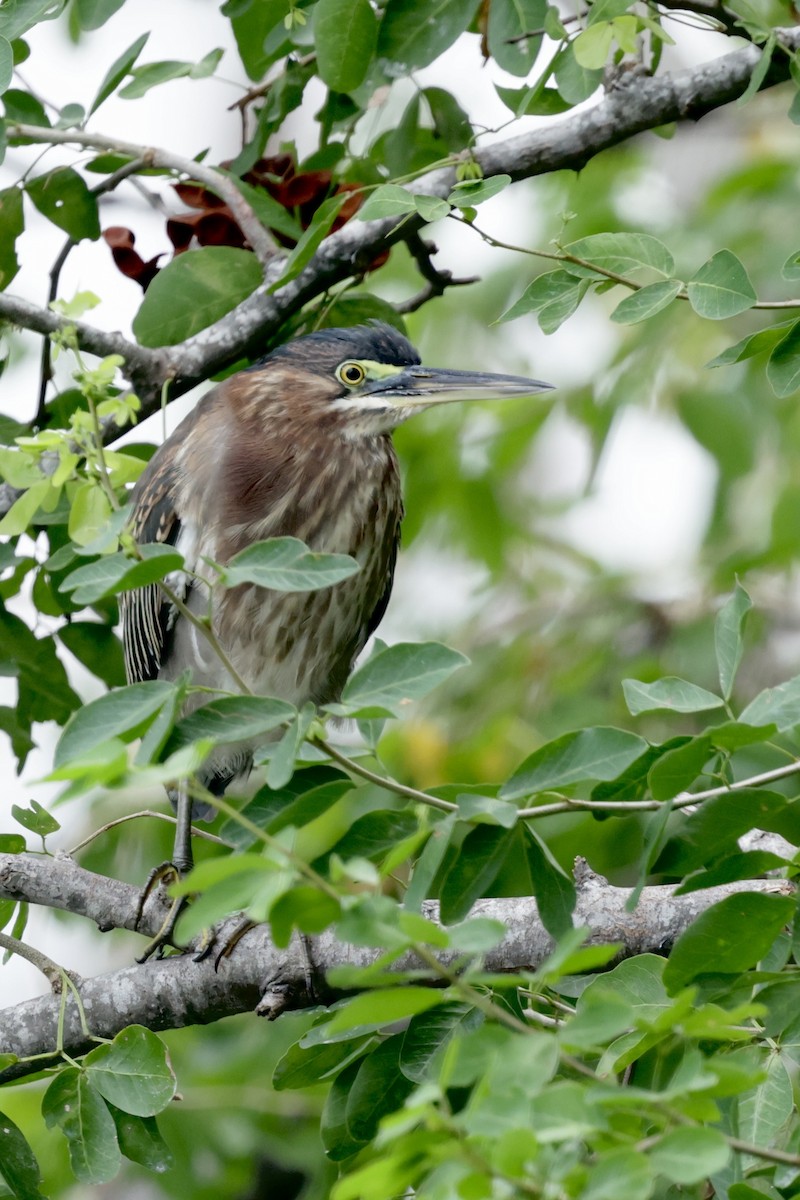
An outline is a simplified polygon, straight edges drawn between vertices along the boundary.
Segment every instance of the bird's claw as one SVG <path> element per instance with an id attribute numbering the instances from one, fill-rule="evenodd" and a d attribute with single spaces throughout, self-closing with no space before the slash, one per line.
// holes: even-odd
<path id="1" fill-rule="evenodd" d="M 155 954 L 161 959 L 166 947 L 174 944 L 172 940 L 177 921 L 187 901 L 185 895 L 171 900 L 170 908 L 159 930 L 136 959 L 139 964 L 143 963 Z M 154 868 L 150 873 L 139 895 L 133 926 L 134 930 L 138 929 L 147 900 L 159 885 L 169 886 L 180 881 L 181 873 L 173 862 L 167 861 Z"/>

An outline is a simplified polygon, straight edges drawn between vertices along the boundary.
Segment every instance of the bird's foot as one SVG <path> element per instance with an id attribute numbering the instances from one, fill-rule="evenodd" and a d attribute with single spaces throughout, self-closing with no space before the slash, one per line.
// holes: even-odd
<path id="1" fill-rule="evenodd" d="M 165 948 L 174 944 L 172 939 L 178 918 L 186 905 L 187 899 L 184 895 L 172 900 L 166 917 L 159 930 L 147 945 L 141 955 L 135 960 L 142 964 L 155 954 L 159 958 L 163 957 Z M 139 895 L 133 928 L 137 929 L 142 918 L 147 900 L 160 885 L 166 887 L 181 881 L 182 873 L 172 861 L 167 861 L 154 868 L 150 873 Z"/>
<path id="2" fill-rule="evenodd" d="M 239 942 L 251 929 L 255 928 L 258 924 L 243 915 L 222 941 L 214 960 L 214 971 L 218 970 L 222 960 L 229 957 Z M 216 947 L 219 939 L 214 929 L 204 931 L 203 939 L 193 955 L 194 961 L 201 961 L 207 958 Z"/>

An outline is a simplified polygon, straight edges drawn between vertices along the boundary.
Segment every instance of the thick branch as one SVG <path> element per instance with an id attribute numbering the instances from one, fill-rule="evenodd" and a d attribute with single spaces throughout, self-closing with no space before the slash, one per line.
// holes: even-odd
<path id="1" fill-rule="evenodd" d="M 0 318 L 20 327 L 45 335 L 71 330 L 75 330 L 78 345 L 83 350 L 101 357 L 117 353 L 125 359 L 127 376 L 133 381 L 140 377 L 145 380 L 163 377 L 169 370 L 169 351 L 148 349 L 128 340 L 118 331 L 107 331 L 99 329 L 83 321 L 63 316 L 48 308 L 42 308 L 20 297 L 5 293 L 0 295 Z"/>
<path id="2" fill-rule="evenodd" d="M 479 151 L 475 156 L 486 176 L 508 174 L 515 181 L 563 169 L 578 170 L 597 154 L 637 134 L 674 121 L 696 120 L 742 95 L 762 52 L 751 44 L 724 57 L 672 75 L 649 77 L 633 73 L 626 77 L 594 107 Z M 265 289 L 281 275 L 282 261 L 277 260 L 268 268 L 266 284 L 223 319 L 184 342 L 179 349 L 179 390 L 184 390 L 229 363 L 243 352 L 255 350 L 285 319 L 313 297 L 350 275 L 362 273 L 380 248 L 406 238 L 424 223 L 412 213 L 399 225 L 396 218 L 367 222 L 352 221 L 324 241 L 309 266 L 294 280 L 270 296 Z M 447 197 L 456 179 L 453 168 L 430 173 L 413 184 L 414 192 Z M 777 55 L 764 83 L 765 88 L 789 78 L 788 60 Z M 779 42 L 791 50 L 800 47 L 800 29 L 778 30 Z"/>
<path id="3" fill-rule="evenodd" d="M 130 967 L 82 982 L 79 991 L 93 1035 L 112 1037 L 129 1023 L 141 1023 L 157 1031 L 206 1023 L 255 1008 L 266 1016 L 312 1004 L 306 981 L 306 961 L 298 945 L 287 950 L 275 949 L 264 926 L 250 931 L 215 971 L 212 957 L 200 963 L 185 955 Z M 621 957 L 649 951 L 664 953 L 698 914 L 732 892 L 747 891 L 787 894 L 792 886 L 781 880 L 746 881 L 675 897 L 669 887 L 645 887 L 634 912 L 625 910 L 631 890 L 613 887 L 579 862 L 576 872 L 578 895 L 574 924 L 588 928 L 591 943 L 621 942 Z M 64 855 L 51 860 L 40 855 L 0 855 L 0 898 L 23 899 L 87 916 L 104 927 L 132 927 L 138 891 L 135 887 L 85 871 Z M 479 901 L 472 913 L 504 921 L 508 931 L 503 943 L 485 956 L 486 969 L 493 971 L 534 969 L 551 951 L 554 943 L 539 921 L 535 901 L 528 897 Z M 55 1045 L 60 998 L 46 995 L 0 1013 L 0 1052 L 24 1057 L 48 1053 Z M 344 964 L 365 966 L 377 960 L 382 951 L 340 943 L 330 930 L 313 942 L 314 967 L 322 978 L 333 968 Z M 78 1055 L 90 1047 L 81 1030 L 74 1000 L 68 999 L 65 1027 L 65 1050 Z M 42 1061 L 15 1064 L 0 1075 L 0 1083 L 41 1070 Z M 141 933 L 155 933 L 164 914 L 159 902 L 145 914 Z M 427 902 L 424 910 L 429 919 L 438 920 L 438 903 Z M 420 965 L 409 956 L 397 964 L 398 970 Z M 437 956 L 444 965 L 452 962 L 454 952 Z"/>
<path id="4" fill-rule="evenodd" d="M 148 412 L 155 411 L 160 403 L 160 386 L 165 378 L 174 377 L 171 395 L 175 397 L 244 355 L 259 353 L 281 324 L 308 301 L 349 276 L 362 274 L 379 250 L 414 233 L 424 222 L 412 213 L 399 225 L 396 217 L 367 223 L 353 221 L 325 240 L 312 261 L 299 276 L 271 294 L 266 290 L 280 278 L 284 259 L 272 257 L 253 225 L 252 212 L 229 180 L 214 169 L 168 152 L 125 143 L 112 137 L 18 125 L 9 128 L 9 136 L 22 136 L 38 142 L 70 142 L 117 150 L 184 173 L 207 183 L 229 203 L 266 268 L 265 284 L 222 319 L 180 345 L 155 352 L 132 346 L 117 333 L 108 334 L 78 322 L 79 346 L 95 354 L 124 353 L 130 364 L 130 374 Z M 486 176 L 509 174 L 514 181 L 558 170 L 580 170 L 595 155 L 639 133 L 672 122 L 693 121 L 735 100 L 744 92 L 761 54 L 759 47 L 751 45 L 686 71 L 650 77 L 631 71 L 593 107 L 479 151 L 475 156 Z M 61 319 L 24 301 L 0 294 L 0 316 L 44 334 L 59 326 Z M 446 197 L 456 178 L 453 168 L 430 173 L 413 184 L 415 192 Z M 777 52 L 762 87 L 768 87 L 789 78 L 788 56 Z M 781 45 L 790 50 L 800 48 L 800 28 L 776 30 Z"/>

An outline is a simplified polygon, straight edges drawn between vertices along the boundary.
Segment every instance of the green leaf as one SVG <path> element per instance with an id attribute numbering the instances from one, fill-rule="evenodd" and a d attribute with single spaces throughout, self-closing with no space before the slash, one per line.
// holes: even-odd
<path id="1" fill-rule="evenodd" d="M 795 903 L 792 898 L 749 893 L 730 895 L 701 914 L 678 939 L 673 948 L 664 973 L 664 983 L 673 996 L 697 977 L 710 972 L 717 974 L 739 973 L 752 967 L 768 952 L 777 936 L 794 915 Z"/>
<path id="2" fill-rule="evenodd" d="M 502 102 L 518 117 L 529 115 L 552 116 L 559 115 L 569 110 L 571 106 L 569 102 L 563 99 L 557 89 L 537 86 L 516 89 L 495 85 L 495 89 Z"/>
<path id="3" fill-rule="evenodd" d="M 475 824 L 482 824 L 499 825 L 505 828 L 510 828 L 514 826 L 517 820 L 518 812 L 516 805 L 490 797 L 471 793 L 456 796 L 459 820 Z"/>
<path id="4" fill-rule="evenodd" d="M 413 198 L 416 211 L 428 223 L 440 220 L 447 216 L 451 210 L 447 201 L 431 196 L 416 194 Z"/>
<path id="5" fill-rule="evenodd" d="M 103 79 L 96 95 L 89 109 L 90 117 L 112 93 L 129 72 L 149 38 L 150 33 L 146 32 L 134 41 L 111 65 Z"/>
<path id="6" fill-rule="evenodd" d="M 116 1108 L 112 1103 L 108 1105 L 114 1120 L 121 1153 L 130 1160 L 158 1173 L 163 1173 L 174 1165 L 172 1153 L 161 1135 L 154 1117 L 139 1117 Z"/>
<path id="7" fill-rule="evenodd" d="M 398 215 L 403 215 L 416 211 L 415 198 L 406 188 L 393 184 L 387 184 L 378 187 L 368 195 L 364 203 L 358 211 L 357 220 L 366 221 Z"/>
<path id="8" fill-rule="evenodd" d="M 367 813 L 357 818 L 339 841 L 333 846 L 333 851 L 342 859 L 363 858 L 373 861 L 380 860 L 384 854 L 415 833 L 418 827 L 417 818 L 413 812 L 406 810 L 380 810 Z"/>
<path id="9" fill-rule="evenodd" d="M 800 676 L 796 676 L 773 688 L 766 688 L 749 703 L 740 715 L 740 722 L 756 726 L 774 723 L 781 732 L 791 729 L 800 724 Z"/>
<path id="10" fill-rule="evenodd" d="M 152 347 L 177 344 L 217 321 L 251 295 L 263 283 L 263 269 L 250 251 L 224 246 L 210 246 L 186 252 L 171 261 L 154 278 L 133 321 L 133 331 L 141 345 Z"/>
<path id="11" fill-rule="evenodd" d="M 800 387 L 800 320 L 793 325 L 772 350 L 767 365 L 767 379 L 776 395 L 781 398 L 791 395 Z"/>
<path id="12" fill-rule="evenodd" d="M 462 1002 L 451 1002 L 412 1017 L 402 1039 L 399 1060 L 400 1071 L 412 1082 L 419 1083 L 427 1078 L 431 1064 L 455 1035 L 469 1032 L 482 1022 L 482 1015 L 470 1005 Z"/>
<path id="13" fill-rule="evenodd" d="M 653 800 L 665 801 L 673 798 L 686 789 L 700 774 L 711 753 L 710 739 L 706 737 L 698 737 L 661 755 L 649 771 L 648 780 Z"/>
<path id="14" fill-rule="evenodd" d="M 154 1116 L 169 1104 L 177 1089 L 177 1083 L 168 1059 L 165 1045 L 155 1033 L 140 1025 L 132 1025 L 122 1030 L 110 1044 L 97 1047 L 84 1058 L 84 1067 L 91 1083 L 102 1096 L 124 1112 L 143 1117 Z"/>
<path id="15" fill-rule="evenodd" d="M 755 1064 L 765 1072 L 766 1078 L 748 1093 L 737 1097 L 737 1135 L 752 1144 L 763 1146 L 774 1145 L 775 1136 L 793 1113 L 793 1100 L 792 1083 L 781 1054 L 771 1052 Z"/>
<path id="16" fill-rule="evenodd" d="M 343 1070 L 334 1080 L 329 1090 L 321 1118 L 320 1131 L 321 1139 L 327 1155 L 332 1161 L 337 1162 L 348 1158 L 362 1148 L 365 1143 L 353 1139 L 348 1130 L 346 1122 L 346 1110 L 352 1086 L 360 1067 L 360 1062 L 355 1061 Z"/>
<path id="17" fill-rule="evenodd" d="M 153 87 L 180 78 L 205 78 L 213 73 L 223 54 L 223 49 L 214 49 L 196 63 L 181 61 L 162 61 L 131 68 L 129 72 L 134 78 L 118 93 L 121 99 L 139 99 Z"/>
<path id="18" fill-rule="evenodd" d="M 446 854 L 456 822 L 456 814 L 450 814 L 434 826 L 419 858 L 414 866 L 412 876 L 404 898 L 404 908 L 410 911 L 420 911 L 423 902 L 432 892 L 433 882 Z"/>
<path id="19" fill-rule="evenodd" d="M 610 21 L 626 13 L 630 6 L 627 0 L 593 0 L 589 6 L 588 19 L 588 25 L 593 25 Z"/>
<path id="20" fill-rule="evenodd" d="M 299 539 L 292 537 L 282 537 L 254 543 L 234 556 L 223 570 L 221 581 L 225 587 L 234 587 L 244 583 L 253 583 L 259 586 L 282 592 L 307 592 L 329 587 L 355 574 L 359 569 L 358 562 L 348 555 L 319 553 L 312 551 Z"/>
<path id="21" fill-rule="evenodd" d="M 123 653 L 119 640 L 111 628 L 96 621 L 72 621 L 57 630 L 58 639 L 89 671 L 100 679 L 110 688 L 122 686 L 126 683 Z"/>
<path id="22" fill-rule="evenodd" d="M 314 705 L 309 701 L 301 708 L 287 724 L 285 731 L 275 746 L 269 745 L 262 748 L 262 754 L 268 750 L 268 765 L 266 779 L 268 786 L 277 789 L 283 788 L 292 778 L 300 749 L 316 714 Z"/>
<path id="23" fill-rule="evenodd" d="M 651 317 L 665 308 L 677 297 L 682 287 L 681 281 L 672 279 L 660 281 L 645 286 L 625 297 L 612 312 L 611 319 L 620 324 L 634 324 Z"/>
<path id="24" fill-rule="evenodd" d="M 566 734 L 543 746 L 523 762 L 501 789 L 499 795 L 501 799 L 514 800 L 531 794 L 588 780 L 613 780 L 647 750 L 647 742 L 636 735 L 611 727 L 591 727 Z"/>
<path id="25" fill-rule="evenodd" d="M 601 69 L 605 66 L 614 37 L 614 30 L 610 21 L 603 21 L 590 25 L 581 31 L 572 43 L 572 49 L 576 62 L 582 67 L 588 70 L 594 70 Z"/>
<path id="26" fill-rule="evenodd" d="M 326 1027 L 329 1034 L 351 1031 L 357 1034 L 374 1029 L 379 1029 L 437 1006 L 442 1002 L 442 993 L 436 989 L 408 985 L 401 987 L 371 989 L 349 1000 L 334 1012 Z"/>
<path id="27" fill-rule="evenodd" d="M 649 1159 L 644 1153 L 627 1147 L 617 1147 L 598 1157 L 597 1163 L 589 1170 L 585 1186 L 581 1190 L 581 1200 L 648 1200 L 653 1190 L 653 1168 Z"/>
<path id="28" fill-rule="evenodd" d="M 71 540 L 80 546 L 90 545 L 106 529 L 111 511 L 110 501 L 103 490 L 96 481 L 85 481 L 79 484 L 74 494 L 69 514 L 68 531 Z"/>
<path id="29" fill-rule="evenodd" d="M 125 0 L 76 0 L 76 13 L 79 26 L 82 30 L 91 31 L 101 28 L 111 16 L 123 6 Z"/>
<path id="30" fill-rule="evenodd" d="M 576 60 L 572 45 L 569 44 L 557 53 L 553 61 L 554 72 L 558 91 L 564 100 L 571 106 L 587 100 L 596 92 L 602 81 L 603 70 L 589 70 L 581 66 Z"/>
<path id="31" fill-rule="evenodd" d="M 330 231 L 332 226 L 345 202 L 350 198 L 351 192 L 341 192 L 330 197 L 323 202 L 316 211 L 311 221 L 294 248 L 287 258 L 280 277 L 269 285 L 268 292 L 273 293 L 298 276 L 311 260 L 324 239 Z"/>
<path id="32" fill-rule="evenodd" d="M 543 26 L 548 5 L 546 0 L 492 0 L 489 10 L 487 36 L 489 53 L 503 70 L 519 77 L 525 77 L 530 73 L 538 55 L 542 41 L 541 35 L 530 37 L 522 36 Z"/>
<path id="33" fill-rule="evenodd" d="M 270 909 L 269 918 L 270 927 L 275 944 L 282 949 L 288 947 L 294 928 L 306 935 L 317 935 L 323 932 L 339 918 L 341 911 L 339 903 L 333 898 L 311 885 L 292 887 L 276 900 Z"/>
<path id="34" fill-rule="evenodd" d="M 574 1081 L 558 1080 L 532 1097 L 527 1117 L 540 1143 L 570 1141 L 582 1138 L 604 1126 L 605 1121 L 590 1096 L 586 1087 Z M 619 1192 L 609 1192 L 607 1200 L 617 1200 Z M 589 1194 L 582 1189 L 581 1200 Z M 544 1037 L 540 1034 L 533 1041 Z M 619 1184 L 618 1169 L 615 1173 Z"/>
<path id="35" fill-rule="evenodd" d="M 126 743 L 134 740 L 150 723 L 174 690 L 174 685 L 165 681 L 155 680 L 131 685 L 100 697 L 73 714 L 62 733 L 54 753 L 54 767 L 59 768 L 69 762 L 80 758 L 112 738 L 122 738 Z"/>
<path id="36" fill-rule="evenodd" d="M 323 82 L 335 92 L 350 92 L 359 86 L 367 75 L 376 46 L 378 30 L 375 16 L 367 0 L 318 0 L 313 17 L 314 36 L 319 75 Z"/>
<path id="37" fill-rule="evenodd" d="M 743 654 L 743 631 L 748 612 L 752 607 L 752 601 L 743 587 L 737 582 L 735 590 L 718 614 L 715 623 L 715 650 L 718 667 L 721 691 L 725 700 L 730 699 L 736 674 Z"/>
<path id="38" fill-rule="evenodd" d="M 365 1047 L 369 1046 L 372 1039 L 364 1038 L 358 1040 L 323 1044 L 304 1048 L 297 1042 L 289 1048 L 277 1064 L 273 1076 L 272 1083 L 275 1090 L 292 1090 L 316 1085 L 330 1078 L 363 1054 Z"/>
<path id="39" fill-rule="evenodd" d="M 543 273 L 529 285 L 521 297 L 498 318 L 501 323 L 532 311 L 538 311 L 540 327 L 546 333 L 553 333 L 575 311 L 590 286 L 590 279 L 578 278 L 564 269 Z"/>
<path id="40" fill-rule="evenodd" d="M 762 48 L 760 57 L 753 70 L 746 88 L 734 103 L 740 106 L 746 104 L 760 90 L 764 83 L 773 58 L 777 43 L 777 38 L 775 32 L 771 31 Z"/>
<path id="41" fill-rule="evenodd" d="M 601 233 L 582 238 L 563 247 L 564 253 L 586 261 L 614 274 L 625 275 L 644 269 L 653 270 L 667 277 L 672 276 L 675 266 L 672 254 L 660 240 L 649 234 L 627 233 Z M 589 275 L 597 274 L 590 268 L 569 261 L 565 268 L 572 274 Z"/>
<path id="42" fill-rule="evenodd" d="M 71 168 L 61 167 L 28 181 L 25 190 L 36 207 L 42 214 L 77 241 L 86 238 L 96 240 L 100 235 L 100 228 L 97 202 L 80 175 Z"/>
<path id="43" fill-rule="evenodd" d="M 478 7 L 478 0 L 388 0 L 380 26 L 377 49 L 377 55 L 401 66 L 406 73 L 415 68 L 426 66 L 440 56 L 469 26 Z"/>
<path id="44" fill-rule="evenodd" d="M 574 880 L 562 868 L 544 842 L 531 827 L 526 826 L 526 851 L 537 908 L 543 925 L 553 938 L 559 938 L 573 927 L 572 915 L 574 911 L 577 896 Z"/>
<path id="45" fill-rule="evenodd" d="M 39 1188 L 41 1174 L 38 1162 L 30 1146 L 19 1128 L 5 1113 L 0 1113 L 0 1182 L 4 1182 L 10 1189 L 10 1194 L 20 1200 L 44 1200 Z"/>
<path id="46" fill-rule="evenodd" d="M 368 1140 L 375 1136 L 381 1118 L 402 1108 L 404 1101 L 413 1089 L 414 1084 L 402 1071 L 400 1065 L 400 1055 L 404 1034 L 398 1033 L 383 1042 L 364 1058 L 352 1083 L 346 1105 L 345 1118 L 348 1131 L 356 1141 Z"/>
<path id="47" fill-rule="evenodd" d="M 10 41 L 17 39 L 40 22 L 57 17 L 64 7 L 65 0 L 16 0 L 15 4 L 4 4 L 0 10 L 0 34 Z"/>
<path id="48" fill-rule="evenodd" d="M 13 186 L 0 191 L 0 289 L 5 289 L 17 274 L 19 266 L 15 251 L 15 239 L 22 234 L 24 227 L 22 192 L 20 188 Z"/>
<path id="49" fill-rule="evenodd" d="M 468 115 L 451 93 L 440 87 L 428 87 L 423 90 L 422 94 L 429 107 L 434 124 L 434 131 L 437 137 L 442 140 L 451 153 L 457 153 L 471 145 L 474 136 L 472 126 Z"/>
<path id="50" fill-rule="evenodd" d="M 631 679 L 622 680 L 622 686 L 626 704 L 632 715 L 636 716 L 642 713 L 659 709 L 666 709 L 681 713 L 701 712 L 721 707 L 725 704 L 722 698 L 694 684 L 674 676 L 666 676 L 652 683 Z"/>
<path id="51" fill-rule="evenodd" d="M 227 744 L 261 737 L 266 733 L 278 728 L 296 715 L 296 709 L 289 703 L 276 699 L 252 696 L 232 696 L 221 698 L 199 708 L 179 722 L 173 733 L 170 745 L 171 749 L 202 739 L 208 739 L 217 744 Z"/>
<path id="52" fill-rule="evenodd" d="M 287 826 L 300 828 L 330 809 L 355 786 L 350 779 L 326 766 L 318 766 L 296 771 L 292 779 L 283 789 L 273 789 L 268 786 L 262 787 L 241 811 L 252 823 L 274 835 Z M 222 827 L 219 836 L 239 849 L 244 849 L 254 844 L 254 835 L 230 818 Z"/>
<path id="53" fill-rule="evenodd" d="M 426 695 L 459 668 L 467 664 L 468 660 L 458 652 L 438 643 L 399 643 L 381 650 L 370 657 L 350 678 L 343 691 L 341 705 L 327 706 L 334 712 L 345 714 L 376 707 L 391 709 Z"/>
<path id="54" fill-rule="evenodd" d="M 783 322 L 748 335 L 722 352 L 706 364 L 707 368 L 711 369 L 740 362 L 772 350 L 784 336 L 787 328 L 800 326 L 800 322 Z"/>
<path id="55" fill-rule="evenodd" d="M 261 81 L 271 63 L 284 52 L 283 47 L 288 40 L 283 22 L 291 7 L 291 0 L 258 0 L 258 2 L 240 4 L 230 10 L 227 4 L 223 10 L 229 16 L 241 59 L 249 78 L 256 82 Z"/>
<path id="56" fill-rule="evenodd" d="M 0 94 L 6 91 L 12 81 L 14 64 L 13 57 L 13 50 L 10 42 L 6 39 L 0 36 Z"/>
<path id="57" fill-rule="evenodd" d="M 512 183 L 511 176 L 504 174 L 498 174 L 482 179 L 457 183 L 451 191 L 447 199 L 449 204 L 462 208 L 476 207 L 504 191 Z"/>
<path id="58" fill-rule="evenodd" d="M 54 496 L 54 490 L 49 480 L 43 480 L 29 488 L 19 496 L 0 522 L 0 535 L 12 536 L 26 532 L 39 512 L 40 508 Z"/>
<path id="59" fill-rule="evenodd" d="M 685 895 L 698 890 L 726 884 L 737 880 L 757 878 L 772 870 L 783 868 L 787 865 L 787 860 L 771 852 L 758 850 L 735 853 L 727 856 L 707 870 L 698 872 L 690 876 L 674 891 L 674 895 Z"/>
<path id="60" fill-rule="evenodd" d="M 294 215 L 276 200 L 262 187 L 255 187 L 229 171 L 224 172 L 248 202 L 263 225 L 284 235 L 295 242 L 302 236 L 302 227 Z"/>
<path id="61" fill-rule="evenodd" d="M 698 315 L 715 320 L 725 319 L 751 308 L 758 298 L 745 268 L 737 256 L 727 249 L 719 251 L 703 265 L 688 283 L 687 290 L 690 303 Z"/>
<path id="62" fill-rule="evenodd" d="M 164 579 L 171 573 L 182 568 L 184 564 L 182 554 L 170 546 L 160 543 L 152 543 L 138 547 L 143 561 L 137 560 L 120 551 L 114 554 L 104 556 L 71 572 L 62 582 L 59 590 L 72 593 L 73 603 L 81 605 L 90 605 L 103 598 Z"/>
<path id="63" fill-rule="evenodd" d="M 447 925 L 456 923 L 465 919 L 476 901 L 485 895 L 498 875 L 516 841 L 516 830 L 496 826 L 480 825 L 471 829 L 461 844 L 458 855 L 451 864 L 440 888 L 440 913 L 442 922 Z"/>
<path id="64" fill-rule="evenodd" d="M 14 819 L 25 828 L 43 838 L 50 834 L 58 831 L 61 827 L 59 823 L 38 801 L 31 799 L 29 809 L 24 809 L 13 803 L 11 807 L 11 813 Z"/>
<path id="65" fill-rule="evenodd" d="M 72 1169 L 79 1182 L 95 1185 L 105 1183 L 114 1178 L 122 1163 L 113 1119 L 103 1099 L 91 1085 L 87 1076 L 75 1067 L 63 1069 L 46 1090 L 42 1102 L 42 1112 L 48 1129 L 58 1125 L 67 1138 Z"/>

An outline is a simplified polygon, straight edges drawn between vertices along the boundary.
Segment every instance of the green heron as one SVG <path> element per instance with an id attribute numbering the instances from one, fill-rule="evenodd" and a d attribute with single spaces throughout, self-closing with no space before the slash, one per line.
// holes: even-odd
<path id="1" fill-rule="evenodd" d="M 414 346 L 394 328 L 378 322 L 352 328 L 319 331 L 279 347 L 255 365 L 228 378 L 205 395 L 153 457 L 134 490 L 132 528 L 137 542 L 168 542 L 182 552 L 188 570 L 213 580 L 206 558 L 221 564 L 252 543 L 275 536 L 295 536 L 317 551 L 353 555 L 362 569 L 343 582 L 315 592 L 285 594 L 251 585 L 211 590 L 212 625 L 226 657 L 253 693 L 281 698 L 294 704 L 336 702 L 361 649 L 382 618 L 390 596 L 403 512 L 400 473 L 390 433 L 401 421 L 434 405 L 460 400 L 522 396 L 549 388 L 546 383 L 515 376 L 422 367 Z M 236 682 L 197 627 L 179 613 L 156 584 L 123 595 L 121 609 L 128 680 L 175 679 L 188 670 L 194 685 L 213 691 L 238 691 Z M 211 795 L 220 795 L 234 778 L 249 772 L 254 745 L 217 748 L 197 777 Z M 175 800 L 178 818 L 173 866 L 181 873 L 192 867 L 190 827 L 192 814 L 206 820 L 214 811 L 179 792 Z M 208 589 L 193 576 L 170 581 L 189 610 L 203 617 L 209 610 Z M 208 691 L 190 692 L 188 710 L 214 698 Z"/>

